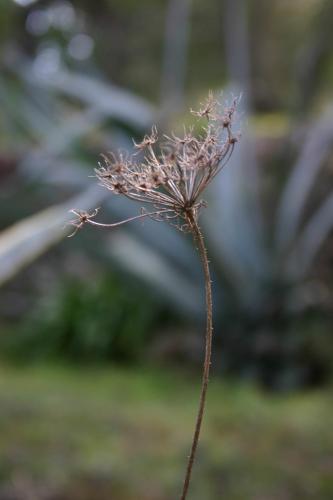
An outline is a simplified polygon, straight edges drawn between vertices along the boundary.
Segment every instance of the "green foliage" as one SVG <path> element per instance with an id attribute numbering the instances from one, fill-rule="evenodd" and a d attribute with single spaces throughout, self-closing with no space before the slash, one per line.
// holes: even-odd
<path id="1" fill-rule="evenodd" d="M 26 490 L 14 496 L 13 488 L 27 476 L 31 493 L 51 490 L 53 498 L 76 500 L 165 500 L 178 497 L 185 457 L 187 453 L 197 402 L 199 379 L 174 372 L 163 372 L 155 370 L 81 369 L 36 366 L 22 369 L 0 367 L 0 495 L 3 499 L 10 478 L 11 498 L 26 499 Z M 202 441 L 199 447 L 198 465 L 191 490 L 190 500 L 216 500 L 222 498 L 230 500 L 278 499 L 299 500 L 327 500 L 332 498 L 333 480 L 331 472 L 333 432 L 331 423 L 332 409 L 331 389 L 288 396 L 269 395 L 242 384 L 227 384 L 214 379 L 211 385 Z"/>
<path id="2" fill-rule="evenodd" d="M 56 294 L 45 303 L 38 306 L 6 343 L 7 352 L 22 360 L 41 359 L 53 357 L 89 362 L 110 360 L 123 361 L 132 361 L 140 359 L 156 325 L 168 316 L 166 310 L 145 288 L 144 293 L 137 281 L 127 278 L 125 284 L 119 276 L 109 274 L 95 282 L 81 282 L 73 280 L 65 281 Z"/>

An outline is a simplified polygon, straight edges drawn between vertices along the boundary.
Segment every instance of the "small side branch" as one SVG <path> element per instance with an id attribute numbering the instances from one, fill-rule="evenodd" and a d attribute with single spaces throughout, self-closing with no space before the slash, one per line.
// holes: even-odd
<path id="1" fill-rule="evenodd" d="M 99 209 L 97 208 L 91 213 L 74 209 L 73 208 L 70 212 L 76 215 L 76 218 L 68 222 L 68 224 L 74 226 L 74 231 L 67 237 L 73 237 L 77 232 L 80 229 L 86 224 L 90 224 L 96 226 L 104 228 L 114 228 L 132 221 L 143 218 L 148 217 L 152 218 L 157 217 L 163 217 L 170 218 L 167 216 L 175 211 L 172 209 L 162 209 L 151 212 L 146 212 L 144 211 L 139 215 L 128 218 L 118 222 L 106 224 L 107 223 L 101 223 L 92 219 L 98 214 Z"/>

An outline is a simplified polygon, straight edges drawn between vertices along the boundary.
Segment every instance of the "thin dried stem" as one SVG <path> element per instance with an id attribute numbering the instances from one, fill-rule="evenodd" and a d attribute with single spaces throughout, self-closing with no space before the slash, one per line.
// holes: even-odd
<path id="1" fill-rule="evenodd" d="M 205 355 L 203 367 L 202 382 L 197 416 L 194 434 L 186 471 L 182 493 L 180 499 L 184 500 L 186 499 L 190 483 L 191 475 L 199 439 L 200 433 L 205 407 L 211 361 L 212 341 L 213 328 L 212 319 L 212 297 L 211 280 L 209 266 L 209 262 L 203 236 L 195 216 L 191 210 L 187 216 L 189 226 L 194 238 L 201 260 L 204 272 L 205 286 L 206 312 L 206 325 L 205 348 Z"/>
<path id="2" fill-rule="evenodd" d="M 75 214 L 77 218 L 70 221 L 68 224 L 74 226 L 74 231 L 67 237 L 73 237 L 78 230 L 82 228 L 84 224 L 89 224 L 100 227 L 105 228 L 114 228 L 135 220 L 140 219 L 147 217 L 153 218 L 156 217 L 155 221 L 156 220 L 164 220 L 163 217 L 164 215 L 166 220 L 173 218 L 174 210 L 170 209 L 163 209 L 150 212 L 143 211 L 140 215 L 133 216 L 129 218 L 113 223 L 102 223 L 92 220 L 97 214 L 99 209 L 95 209 L 92 214 L 87 213 L 87 212 L 74 209 L 73 208 L 70 212 Z M 161 219 L 156 219 L 159 217 Z"/>

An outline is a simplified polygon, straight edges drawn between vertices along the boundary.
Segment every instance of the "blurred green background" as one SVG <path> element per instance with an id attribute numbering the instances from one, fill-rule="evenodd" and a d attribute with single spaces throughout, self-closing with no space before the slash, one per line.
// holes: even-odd
<path id="1" fill-rule="evenodd" d="M 200 263 L 189 237 L 164 224 L 147 220 L 108 232 L 89 227 L 67 240 L 69 208 L 92 209 L 101 205 L 100 219 L 109 222 L 137 214 L 140 206 L 104 191 L 91 176 L 102 152 L 133 149 L 132 137 L 137 141 L 156 123 L 161 132 L 180 131 L 192 122 L 188 109 L 198 107 L 211 88 L 226 103 L 235 95 L 242 95 L 236 128 L 243 134 L 234 156 L 205 195 L 208 205 L 200 219 L 211 259 L 214 293 L 214 357 L 206 418 L 190 494 L 192 500 L 288 500 L 333 498 L 332 364 L 333 356 L 333 257 L 332 250 L 333 196 L 332 190 L 333 152 L 333 4 L 331 0 L 215 0 L 204 2 L 197 0 L 2 0 L 0 10 L 0 500 L 167 500 L 179 494 L 197 406 L 203 350 L 204 306 Z"/>

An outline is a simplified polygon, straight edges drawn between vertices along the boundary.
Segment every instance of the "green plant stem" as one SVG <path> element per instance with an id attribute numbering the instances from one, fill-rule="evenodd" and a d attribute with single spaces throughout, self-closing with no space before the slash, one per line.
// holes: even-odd
<path id="1" fill-rule="evenodd" d="M 191 475 L 197 449 L 205 407 L 211 361 L 212 341 L 213 328 L 212 321 L 212 296 L 211 281 L 207 251 L 205 245 L 204 239 L 194 213 L 192 211 L 187 214 L 188 222 L 190 226 L 193 237 L 198 249 L 203 268 L 205 283 L 206 315 L 205 357 L 203 367 L 202 382 L 197 416 L 190 454 L 188 460 L 183 488 L 180 499 L 185 500 L 187 495 L 190 483 Z"/>

